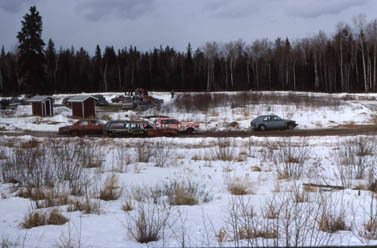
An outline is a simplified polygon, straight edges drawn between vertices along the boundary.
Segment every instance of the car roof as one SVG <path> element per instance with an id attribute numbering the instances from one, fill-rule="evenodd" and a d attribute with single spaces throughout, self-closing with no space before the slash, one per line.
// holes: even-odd
<path id="1" fill-rule="evenodd" d="M 273 116 L 278 116 L 274 114 L 269 114 L 271 115 L 261 115 L 256 118 L 264 117 Z"/>

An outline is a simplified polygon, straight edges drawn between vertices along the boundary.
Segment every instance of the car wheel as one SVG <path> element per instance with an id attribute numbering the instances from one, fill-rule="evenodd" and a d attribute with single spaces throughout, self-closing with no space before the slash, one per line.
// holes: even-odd
<path id="1" fill-rule="evenodd" d="M 266 126 L 264 125 L 260 125 L 259 128 L 259 130 L 264 131 L 266 130 Z"/>
<path id="2" fill-rule="evenodd" d="M 289 131 L 290 130 L 293 130 L 294 129 L 294 125 L 291 123 L 289 123 L 287 127 Z"/>

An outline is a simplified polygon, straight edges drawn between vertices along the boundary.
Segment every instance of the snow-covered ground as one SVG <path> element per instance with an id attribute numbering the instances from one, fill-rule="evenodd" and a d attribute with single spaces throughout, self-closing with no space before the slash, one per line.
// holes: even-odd
<path id="1" fill-rule="evenodd" d="M 277 137 L 257 137 L 220 139 L 212 138 L 167 138 L 129 139 L 89 138 L 34 138 L 30 136 L 13 137 L 1 135 L 0 142 L 0 238 L 2 243 L 22 247 L 174 247 L 269 246 L 377 245 L 377 202 L 374 194 L 370 190 L 376 177 L 375 162 L 377 158 L 377 140 L 375 136 L 281 138 Z M 238 107 L 230 106 L 216 107 L 207 112 L 185 113 L 171 107 L 169 93 L 152 92 L 153 96 L 164 100 L 167 112 L 179 119 L 188 119 L 199 121 L 206 129 L 227 128 L 226 123 L 237 121 L 240 129 L 247 128 L 250 118 L 257 114 L 272 113 L 296 120 L 302 128 L 316 128 L 354 124 L 372 124 L 374 119 L 375 95 L 338 95 L 314 94 L 320 96 L 341 99 L 342 105 L 315 108 L 309 106 L 281 105 L 258 105 Z M 19 106 L 16 113 L 1 116 L 1 123 L 7 130 L 18 129 L 45 130 L 56 131 L 59 126 L 72 122 L 69 109 L 58 107 L 56 116 L 49 118 L 31 117 L 29 106 Z M 20 188 L 9 182 L 10 175 L 17 175 L 16 180 L 24 182 L 42 175 L 37 183 L 47 180 L 46 176 L 55 179 L 54 186 L 41 187 L 45 190 L 68 195 L 68 201 L 59 206 L 36 209 L 35 200 L 19 197 Z M 62 225 L 45 225 L 27 229 L 20 226 L 30 212 L 45 213 L 56 207 L 69 221 Z M 147 226 L 158 223 L 161 228 L 158 234 L 158 241 L 141 244 L 134 239 L 136 224 L 142 222 L 144 217 Z M 80 179 L 83 195 L 72 195 L 75 180 L 62 180 L 60 169 L 70 168 L 72 164 L 81 167 Z M 171 200 L 173 185 L 180 185 L 181 193 L 187 188 L 198 201 L 192 205 L 174 205 Z M 112 190 L 120 194 L 118 199 L 107 201 L 99 199 L 107 178 L 116 177 Z M 88 201 L 99 209 L 90 213 L 69 210 L 75 201 Z M 133 112 L 108 113 L 113 118 L 123 118 Z M 96 168 L 82 168 L 85 163 L 101 161 Z M 308 186 L 303 184 L 341 186 L 345 189 Z M 105 97 L 110 99 L 115 93 L 105 93 Z M 125 203 L 131 206 L 128 212 L 124 210 Z M 57 102 L 65 96 L 57 95 Z M 288 94 L 283 91 L 275 94 Z M 28 167 L 31 161 L 34 166 Z"/>

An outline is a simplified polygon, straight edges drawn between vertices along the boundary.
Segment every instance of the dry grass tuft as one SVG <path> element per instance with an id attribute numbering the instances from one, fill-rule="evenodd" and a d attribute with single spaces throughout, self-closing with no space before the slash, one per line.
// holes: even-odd
<path id="1" fill-rule="evenodd" d="M 69 221 L 68 220 L 68 219 L 61 214 L 58 209 L 53 209 L 49 214 L 47 220 L 47 224 L 52 225 L 62 225 Z"/>
<path id="2" fill-rule="evenodd" d="M 239 236 L 241 240 L 244 239 L 249 239 L 247 240 L 259 238 L 268 239 L 272 239 L 277 237 L 277 230 L 275 229 L 266 228 L 262 229 L 250 228 L 251 229 L 244 228 L 240 228 L 239 232 Z"/>
<path id="3" fill-rule="evenodd" d="M 98 214 L 100 213 L 100 205 L 96 202 L 89 199 L 82 201 L 77 200 L 72 202 L 68 205 L 67 210 L 69 212 L 80 211 L 84 213 L 85 214 L 89 214 L 93 213 Z"/>
<path id="4" fill-rule="evenodd" d="M 121 190 L 119 186 L 119 181 L 118 176 L 114 175 L 110 175 L 112 176 L 107 177 L 104 184 L 102 189 L 101 189 L 99 198 L 106 201 L 115 200 L 119 198 L 121 194 Z"/>
<path id="5" fill-rule="evenodd" d="M 68 219 L 61 214 L 58 209 L 55 208 L 48 213 L 32 212 L 31 212 L 25 216 L 24 220 L 21 224 L 22 228 L 28 229 L 39 226 L 48 225 L 62 225 L 69 221 L 68 220 Z"/>
<path id="6" fill-rule="evenodd" d="M 227 184 L 228 191 L 233 195 L 243 195 L 254 194 L 253 186 L 252 183 L 249 182 L 247 178 L 242 179 L 236 178 L 232 178 L 234 179 L 230 179 L 230 180 Z"/>
<path id="7" fill-rule="evenodd" d="M 26 229 L 29 229 L 34 227 L 41 226 L 45 225 L 46 221 L 46 218 L 44 214 L 37 212 L 31 212 L 25 216 L 24 220 L 21 224 L 22 227 Z"/>
<path id="8" fill-rule="evenodd" d="M 21 143 L 20 146 L 21 149 L 30 149 L 37 148 L 39 144 L 39 142 L 33 139 L 32 140 Z"/>
<path id="9" fill-rule="evenodd" d="M 130 201 L 126 201 L 122 206 L 122 210 L 126 212 L 132 211 L 134 208 L 131 202 Z"/>
<path id="10" fill-rule="evenodd" d="M 334 215 L 329 214 L 329 213 L 326 212 L 321 215 L 319 221 L 318 220 L 319 228 L 320 230 L 324 232 L 333 233 L 343 230 L 347 230 L 347 227 L 345 222 L 345 218 L 344 214 Z"/>
<path id="11" fill-rule="evenodd" d="M 213 198 L 206 189 L 204 185 L 194 182 L 190 180 L 184 180 L 182 181 L 175 181 L 169 186 L 168 195 L 170 205 L 196 205 L 202 202 L 208 202 Z"/>
<path id="12" fill-rule="evenodd" d="M 303 186 L 303 191 L 308 192 L 317 192 L 318 190 L 318 188 L 305 184 Z"/>
<path id="13" fill-rule="evenodd" d="M 251 166 L 250 169 L 251 171 L 256 172 L 260 172 L 263 170 L 258 166 Z"/>

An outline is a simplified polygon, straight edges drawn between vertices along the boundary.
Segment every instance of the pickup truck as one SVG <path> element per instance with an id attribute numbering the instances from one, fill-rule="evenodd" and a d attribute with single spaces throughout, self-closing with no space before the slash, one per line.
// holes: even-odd
<path id="1" fill-rule="evenodd" d="M 167 117 L 157 117 L 159 118 L 155 118 L 153 122 L 157 129 L 158 128 L 165 128 L 170 129 L 177 130 L 178 133 L 185 133 L 190 134 L 199 129 L 199 124 L 194 122 L 188 121 L 179 121 L 173 118 Z"/>

